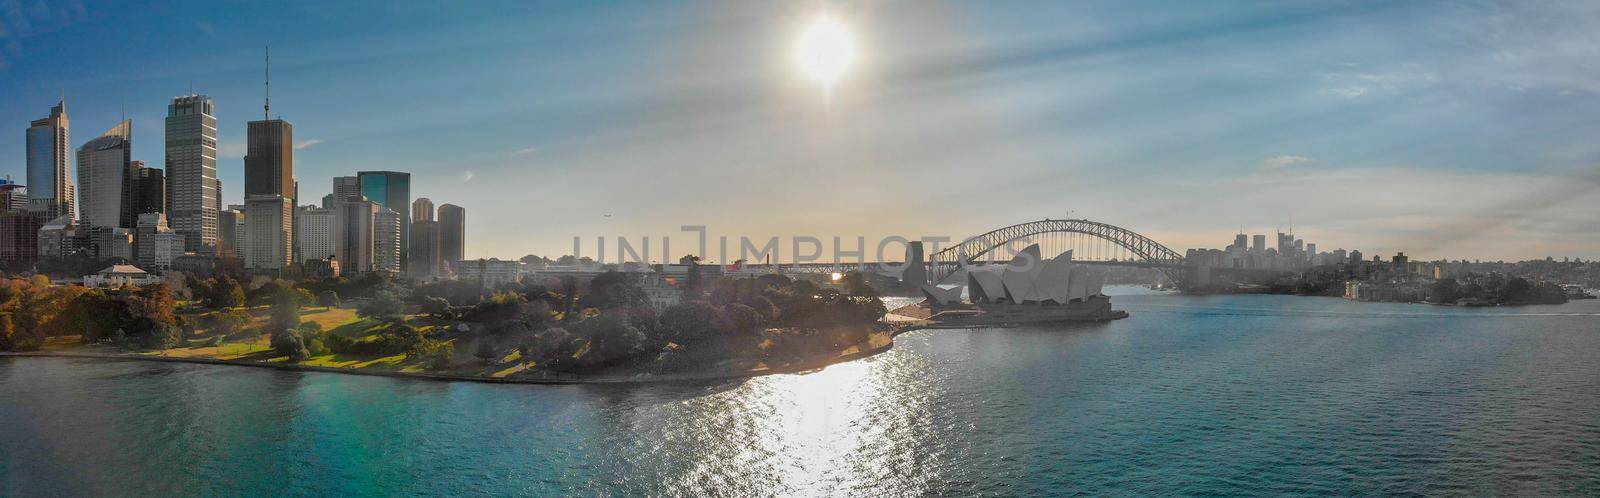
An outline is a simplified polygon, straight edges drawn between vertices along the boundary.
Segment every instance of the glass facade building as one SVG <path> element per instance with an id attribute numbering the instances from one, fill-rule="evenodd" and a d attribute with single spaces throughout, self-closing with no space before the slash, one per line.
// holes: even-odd
<path id="1" fill-rule="evenodd" d="M 361 195 L 368 200 L 376 203 L 383 208 L 394 211 L 399 216 L 399 241 L 409 241 L 411 218 L 410 177 L 409 173 L 388 171 L 362 171 L 357 174 Z M 394 271 L 400 272 L 405 270 L 409 255 L 409 248 L 402 242 L 399 246 L 399 265 Z"/>

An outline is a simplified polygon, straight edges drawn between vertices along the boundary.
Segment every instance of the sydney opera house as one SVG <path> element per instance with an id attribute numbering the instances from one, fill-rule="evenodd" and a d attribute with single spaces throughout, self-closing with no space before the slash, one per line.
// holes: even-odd
<path id="1" fill-rule="evenodd" d="M 929 310 L 928 320 L 955 325 L 1002 324 L 1060 321 L 1102 320 L 1126 317 L 1126 313 L 1111 310 L 1109 299 L 1101 293 L 1106 277 L 1104 269 L 1073 263 L 1071 250 L 1048 260 L 1042 259 L 1038 245 L 1031 245 L 1018 253 L 1008 264 L 966 267 L 966 285 L 951 288 L 923 285 L 921 289 L 926 299 L 923 304 Z M 967 302 L 962 299 L 963 289 L 967 295 Z"/>

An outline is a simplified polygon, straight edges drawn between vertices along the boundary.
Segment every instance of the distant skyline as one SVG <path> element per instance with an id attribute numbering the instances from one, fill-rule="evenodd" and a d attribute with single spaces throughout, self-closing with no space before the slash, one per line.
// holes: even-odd
<path id="1" fill-rule="evenodd" d="M 165 106 L 191 89 L 215 99 L 224 205 L 243 204 L 245 122 L 262 118 L 262 47 L 272 45 L 272 115 L 294 123 L 295 169 L 302 204 L 316 204 L 337 177 L 378 170 L 411 173 L 411 195 L 467 209 L 466 258 L 566 254 L 577 235 L 591 252 L 594 237 L 674 236 L 674 247 L 692 247 L 679 225 L 706 225 L 714 236 L 966 236 L 1031 219 L 1082 217 L 1130 228 L 1177 249 L 1225 246 L 1240 228 L 1252 234 L 1288 228 L 1326 252 L 1341 247 L 1387 258 L 1400 250 L 1417 259 L 1600 258 L 1600 34 L 1600 5 L 1593 2 L 1397 2 L 1197 3 L 719 2 L 715 3 L 415 2 L 8 2 L 0 0 L 0 173 L 25 182 L 25 131 L 66 93 L 75 149 L 126 116 L 132 120 L 132 159 L 162 166 Z M 840 21 L 860 43 L 857 59 L 828 95 L 797 73 L 790 48 L 803 26 L 824 12 Z M 1007 201 L 971 206 L 975 190 Z"/>

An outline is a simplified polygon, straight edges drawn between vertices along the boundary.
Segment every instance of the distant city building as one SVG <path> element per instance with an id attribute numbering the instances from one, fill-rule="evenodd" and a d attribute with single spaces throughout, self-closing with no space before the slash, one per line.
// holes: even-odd
<path id="1" fill-rule="evenodd" d="M 45 221 L 44 213 L 21 209 L 9 209 L 0 213 L 0 262 L 31 262 L 37 260 L 39 256 L 38 234 Z"/>
<path id="2" fill-rule="evenodd" d="M 406 272 L 414 278 L 425 279 L 439 275 L 443 260 L 440 251 L 440 239 L 439 224 L 434 218 L 434 205 L 429 198 L 418 198 L 412 204 L 412 223 L 409 242 L 410 262 Z"/>
<path id="3" fill-rule="evenodd" d="M 143 161 L 133 161 L 130 170 L 134 175 L 132 188 L 133 194 L 132 211 L 136 220 L 139 215 L 149 213 L 166 213 L 166 198 L 167 182 L 163 170 L 158 168 L 148 168 Z"/>
<path id="4" fill-rule="evenodd" d="M 75 204 L 71 165 L 70 127 L 63 95 L 57 106 L 51 107 L 49 117 L 32 121 L 26 133 L 26 171 L 30 202 L 46 217 L 52 219 L 64 215 L 75 219 Z"/>
<path id="5" fill-rule="evenodd" d="M 83 239 L 79 242 L 84 253 L 95 259 L 104 260 L 111 259 L 131 262 L 134 258 L 133 231 L 128 228 L 100 226 L 85 226 L 79 228 L 77 233 Z"/>
<path id="6" fill-rule="evenodd" d="M 335 204 L 346 201 L 358 201 L 362 199 L 361 184 L 359 178 L 354 176 L 333 177 L 333 188 L 331 201 Z"/>
<path id="7" fill-rule="evenodd" d="M 465 209 L 459 206 L 447 203 L 439 206 L 437 210 L 438 216 L 437 220 L 439 233 L 440 259 L 447 263 L 463 260 L 465 256 Z"/>
<path id="8" fill-rule="evenodd" d="M 479 283 L 486 288 L 491 288 L 501 284 L 518 282 L 525 273 L 524 265 L 519 261 L 513 260 L 501 260 L 492 258 L 452 262 L 452 266 L 455 270 L 458 280 Z"/>
<path id="9" fill-rule="evenodd" d="M 169 105 L 165 125 L 165 163 L 168 180 L 168 217 L 171 228 L 184 237 L 186 251 L 203 251 L 218 245 L 222 190 L 220 181 L 217 177 L 217 124 L 213 102 L 207 95 L 191 95 L 175 97 Z"/>
<path id="10" fill-rule="evenodd" d="M 300 254 L 296 260 L 302 262 L 329 258 L 335 255 L 334 227 L 335 217 L 334 210 L 308 206 L 303 206 L 296 209 L 296 236 L 295 247 Z"/>
<path id="11" fill-rule="evenodd" d="M 293 199 L 279 195 L 258 195 L 247 198 L 246 205 L 243 255 L 245 268 L 255 270 L 280 270 L 292 264 L 293 250 Z"/>
<path id="12" fill-rule="evenodd" d="M 410 173 L 387 171 L 363 171 L 357 173 L 361 195 L 398 215 L 398 220 L 400 224 L 398 241 L 409 241 L 411 216 L 410 215 Z M 404 244 L 400 244 L 397 271 L 404 270 L 410 250 Z"/>
<path id="13" fill-rule="evenodd" d="M 131 160 L 131 120 L 123 120 L 97 138 L 86 143 L 78 149 L 77 158 L 80 192 L 79 207 L 83 224 L 87 226 L 129 228 L 134 225 L 134 178 L 137 174 Z"/>
<path id="14" fill-rule="evenodd" d="M 134 234 L 135 258 L 136 264 L 144 268 L 165 270 L 171 269 L 174 259 L 184 254 L 184 236 L 171 230 L 163 213 L 141 213 L 139 217 L 138 225 Z"/>
<path id="15" fill-rule="evenodd" d="M 405 216 L 392 210 L 380 208 L 374 217 L 374 270 L 398 275 L 403 269 L 404 238 L 407 231 L 403 227 Z"/>
<path id="16" fill-rule="evenodd" d="M 374 223 L 379 207 L 375 202 L 359 200 L 348 201 L 339 204 L 335 211 L 335 218 L 333 227 L 335 244 L 335 257 L 340 263 L 341 274 L 357 275 L 373 271 L 375 250 L 374 245 L 375 234 Z"/>
<path id="17" fill-rule="evenodd" d="M 1267 249 L 1266 244 L 1266 235 L 1262 234 L 1257 234 L 1252 236 L 1252 242 L 1251 251 L 1257 253 L 1263 253 Z"/>
<path id="18" fill-rule="evenodd" d="M 79 254 L 81 250 L 80 240 L 77 231 L 77 225 L 70 215 L 61 215 L 42 224 L 39 229 L 37 239 L 39 245 L 37 253 L 40 258 L 59 258 Z"/>
<path id="19" fill-rule="evenodd" d="M 218 210 L 216 246 L 218 255 L 226 255 L 237 256 L 239 248 L 238 236 L 242 231 L 244 216 L 242 210 L 229 208 L 231 209 Z M 186 235 L 186 247 L 189 240 Z"/>
<path id="20" fill-rule="evenodd" d="M 12 181 L 8 175 L 5 179 L 0 179 L 0 212 L 29 209 L 29 198 L 26 187 Z"/>
<path id="21" fill-rule="evenodd" d="M 245 158 L 245 193 L 246 205 L 243 253 L 245 268 L 255 270 L 280 270 L 291 264 L 294 256 L 293 245 L 293 212 L 295 204 L 296 186 L 293 176 L 293 126 L 280 118 L 247 122 L 247 152 Z"/>

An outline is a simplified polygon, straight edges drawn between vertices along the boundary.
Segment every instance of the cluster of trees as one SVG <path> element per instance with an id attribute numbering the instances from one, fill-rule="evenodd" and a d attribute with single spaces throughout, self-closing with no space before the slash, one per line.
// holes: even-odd
<path id="1" fill-rule="evenodd" d="M 836 350 L 865 340 L 886 309 L 874 291 L 858 275 L 843 293 L 803 280 L 793 280 L 777 274 L 753 279 L 721 279 L 686 293 L 683 301 L 656 313 L 633 273 L 607 272 L 592 279 L 582 291 L 573 279 L 529 281 L 501 289 L 475 302 L 456 301 L 446 292 L 421 292 L 419 303 L 425 313 L 476 323 L 471 333 L 457 335 L 476 342 L 475 356 L 489 362 L 512 351 L 536 361 L 540 369 L 559 371 L 589 371 L 620 367 L 666 369 L 706 366 L 705 362 L 747 357 L 798 356 Z"/>
<path id="2" fill-rule="evenodd" d="M 0 349 L 11 351 L 38 350 L 49 336 L 81 335 L 88 342 L 116 344 L 120 346 L 147 349 L 165 348 L 178 344 L 192 327 L 178 314 L 172 288 L 164 283 L 136 289 L 103 290 L 74 286 L 52 286 L 46 277 L 37 275 L 25 280 L 19 279 L 4 280 L 0 287 Z"/>
<path id="3" fill-rule="evenodd" d="M 1478 278 L 1464 284 L 1453 278 L 1439 279 L 1429 286 L 1429 301 L 1437 303 L 1456 303 L 1466 299 L 1489 303 L 1510 305 L 1533 304 L 1558 304 L 1567 302 L 1568 298 L 1560 286 L 1547 282 L 1532 284 L 1522 277 L 1496 278 L 1492 277 Z"/>

